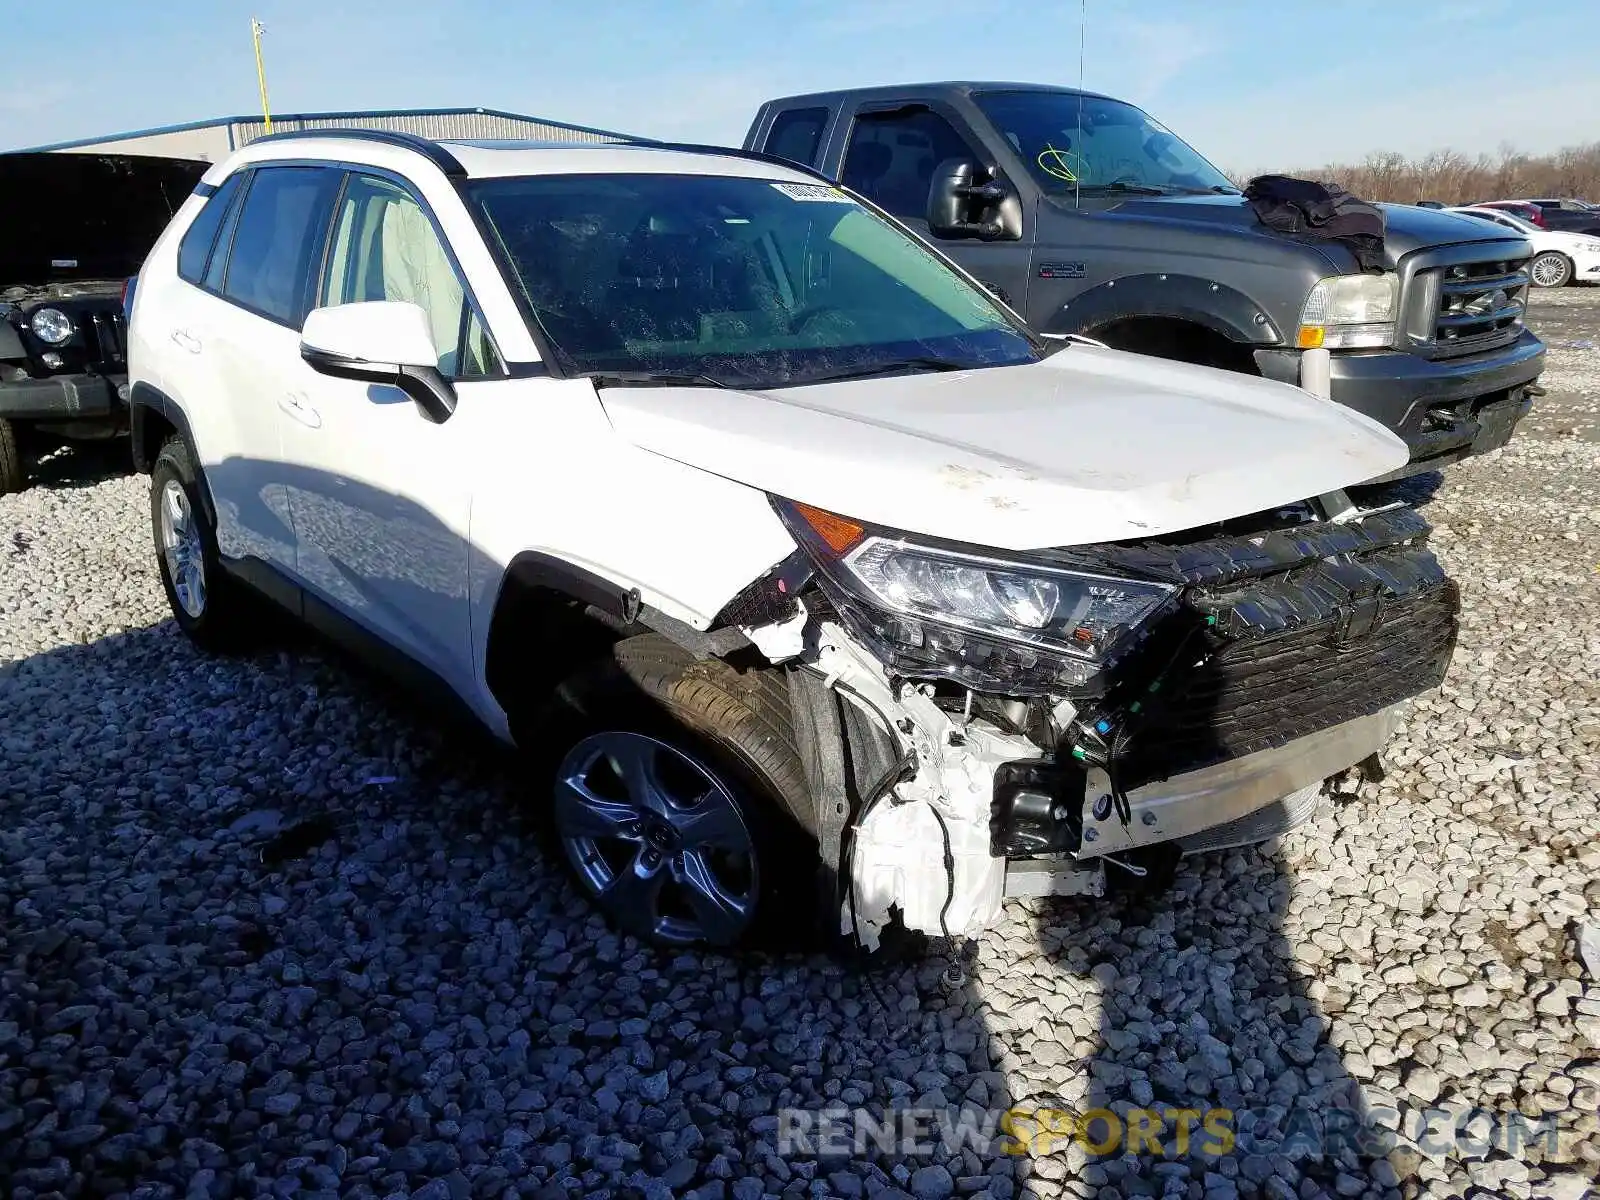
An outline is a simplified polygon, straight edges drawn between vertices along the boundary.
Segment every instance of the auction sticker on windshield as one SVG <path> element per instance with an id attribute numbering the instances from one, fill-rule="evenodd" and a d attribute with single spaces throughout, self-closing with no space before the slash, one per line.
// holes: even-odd
<path id="1" fill-rule="evenodd" d="M 788 183 L 773 182 L 770 186 L 796 201 L 848 203 L 850 199 L 838 189 L 820 184 Z"/>

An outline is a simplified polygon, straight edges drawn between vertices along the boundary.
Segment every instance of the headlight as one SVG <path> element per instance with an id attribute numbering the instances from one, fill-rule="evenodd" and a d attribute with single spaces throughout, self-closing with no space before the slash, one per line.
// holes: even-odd
<path id="1" fill-rule="evenodd" d="M 1395 341 L 1395 320 L 1399 280 L 1393 272 L 1380 275 L 1348 275 L 1323 279 L 1314 286 L 1302 310 L 1296 345 L 1303 349 L 1326 348 L 1330 349 L 1390 346 Z"/>
<path id="2" fill-rule="evenodd" d="M 779 501 L 778 510 L 816 563 L 825 589 L 847 626 L 899 674 L 949 677 L 970 687 L 1016 695 L 1085 690 L 1100 672 L 1143 638 L 1142 627 L 1174 599 L 1177 589 L 1165 584 L 1093 574 L 966 551 L 935 547 L 871 530 L 854 521 L 803 505 Z"/>
<path id="3" fill-rule="evenodd" d="M 73 322 L 64 312 L 54 308 L 42 308 L 33 313 L 29 323 L 33 333 L 41 340 L 50 345 L 62 345 L 72 337 L 74 330 Z"/>

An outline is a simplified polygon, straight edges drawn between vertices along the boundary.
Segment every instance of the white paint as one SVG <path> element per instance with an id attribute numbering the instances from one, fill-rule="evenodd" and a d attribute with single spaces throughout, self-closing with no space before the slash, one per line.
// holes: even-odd
<path id="1" fill-rule="evenodd" d="M 439 356 L 433 340 L 429 319 L 421 307 L 413 303 L 394 301 L 367 301 L 315 309 L 306 315 L 300 342 L 305 347 L 368 363 L 416 367 L 437 365 Z"/>
<path id="2" fill-rule="evenodd" d="M 603 404 L 620 432 L 641 447 L 792 499 L 902 530 L 1006 549 L 1072 545 L 1180 530 L 1297 501 L 1388 472 L 1409 461 L 1405 444 L 1375 421 L 1287 384 L 1086 345 L 1072 345 L 1036 365 L 912 375 L 758 391 L 657 388 L 606 392 Z"/>
<path id="3" fill-rule="evenodd" d="M 131 378 L 162 388 L 186 413 L 219 514 L 225 554 L 260 557 L 439 675 L 502 738 L 509 729 L 485 681 L 490 621 L 510 564 L 529 551 L 591 573 L 702 630 L 730 598 L 795 548 L 767 493 L 802 500 L 880 524 L 1001 549 L 1064 545 L 1184 529 L 1337 490 L 1405 463 L 1405 445 L 1372 420 L 1284 385 L 1076 343 L 1037 365 L 744 392 L 701 388 L 611 389 L 534 374 L 459 383 L 457 411 L 441 425 L 426 421 L 396 388 L 318 376 L 300 358 L 301 343 L 371 361 L 417 365 L 435 360 L 426 318 L 410 305 L 371 303 L 313 312 L 299 332 L 256 316 L 176 278 L 176 244 L 202 204 L 191 197 L 145 263 L 131 324 Z M 1005 862 L 989 856 L 989 805 L 998 764 L 1040 756 L 1035 745 L 979 720 L 957 722 L 914 687 L 892 692 L 881 665 L 840 628 L 801 615 L 790 621 L 744 631 L 772 662 L 799 660 L 887 719 L 901 751 L 915 750 L 916 772 L 861 818 L 852 886 L 856 922 L 869 945 L 895 907 L 914 930 L 973 934 L 995 920 L 1004 896 Z M 535 361 L 536 346 L 456 187 L 416 152 L 357 138 L 255 143 L 206 176 L 215 185 L 241 164 L 312 157 L 393 170 L 435 213 L 505 358 Z M 759 161 L 630 147 L 525 151 L 452 146 L 472 175 L 618 171 L 718 173 L 810 185 L 809 177 Z"/>

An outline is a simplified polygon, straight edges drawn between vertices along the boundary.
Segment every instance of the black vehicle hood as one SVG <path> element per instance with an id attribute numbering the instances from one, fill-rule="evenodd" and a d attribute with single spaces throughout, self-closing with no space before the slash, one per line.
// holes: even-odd
<path id="1" fill-rule="evenodd" d="M 65 153 L 0 154 L 0 192 L 7 217 L 0 225 L 0 288 L 68 281 L 124 278 L 136 273 L 148 251 L 210 164 L 204 162 L 141 156 L 118 156 Z"/>
<path id="2" fill-rule="evenodd" d="M 1386 217 L 1385 264 L 1393 268 L 1403 256 L 1426 247 L 1501 240 L 1506 236 L 1489 223 L 1455 214 L 1405 205 L 1379 204 Z M 1274 233 L 1258 221 L 1248 202 L 1242 196 L 1218 194 L 1128 198 L 1108 210 L 1120 214 L 1231 228 L 1323 247 L 1329 243 Z M 1057 203 L 1071 204 L 1070 198 Z"/>

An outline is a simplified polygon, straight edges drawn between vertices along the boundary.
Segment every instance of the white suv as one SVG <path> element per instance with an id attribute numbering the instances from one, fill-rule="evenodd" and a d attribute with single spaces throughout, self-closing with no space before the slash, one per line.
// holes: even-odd
<path id="1" fill-rule="evenodd" d="M 733 944 L 814 924 L 872 947 L 892 918 L 925 933 L 976 933 L 1011 895 L 1102 894 L 1108 864 L 1151 875 L 1180 853 L 1265 839 L 1305 819 L 1321 781 L 1380 750 L 1395 704 L 1437 682 L 1451 656 L 1458 601 L 1409 509 L 1360 510 L 1341 489 L 1405 465 L 1406 446 L 1368 418 L 1285 385 L 1064 340 L 1040 341 L 967 275 L 872 206 L 807 171 L 754 154 L 645 144 L 580 147 L 425 142 L 405 135 L 346 131 L 262 139 L 210 170 L 146 262 L 132 304 L 130 361 L 136 461 L 151 474 L 155 548 L 176 621 L 203 647 L 230 647 L 252 632 L 262 596 L 470 714 L 547 773 L 553 828 L 582 888 L 621 926 L 656 942 Z"/>

